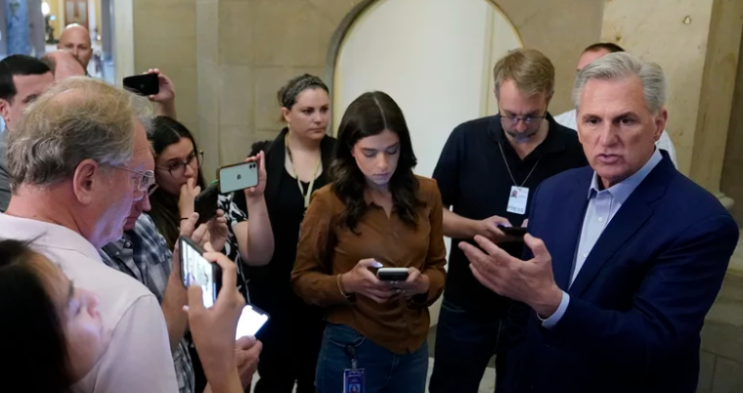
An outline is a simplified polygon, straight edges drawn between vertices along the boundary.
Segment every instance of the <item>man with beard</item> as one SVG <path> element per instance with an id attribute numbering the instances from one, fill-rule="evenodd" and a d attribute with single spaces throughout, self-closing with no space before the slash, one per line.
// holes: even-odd
<path id="1" fill-rule="evenodd" d="M 588 165 L 575 132 L 556 123 L 547 110 L 554 92 L 555 70 L 549 59 L 536 50 L 520 49 L 511 52 L 496 63 L 494 70 L 494 93 L 498 101 L 499 111 L 497 115 L 470 121 L 455 128 L 445 146 L 433 175 L 439 184 L 444 204 L 444 235 L 452 238 L 447 284 L 437 329 L 434 368 L 430 386 L 430 393 L 476 393 L 490 358 L 508 341 L 498 335 L 501 323 L 511 305 L 510 299 L 495 294 L 477 281 L 470 270 L 468 260 L 458 246 L 460 242 L 472 243 L 475 236 L 480 235 L 500 245 L 512 255 L 521 257 L 523 244 L 520 238 L 507 235 L 501 227 L 526 226 L 530 202 L 538 186 L 543 180 L 569 169 Z M 496 375 L 505 375 L 505 355 L 496 359 Z"/>

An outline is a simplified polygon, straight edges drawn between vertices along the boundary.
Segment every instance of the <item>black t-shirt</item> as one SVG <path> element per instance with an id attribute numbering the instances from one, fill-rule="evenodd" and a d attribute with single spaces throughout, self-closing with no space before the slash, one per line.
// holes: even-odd
<path id="1" fill-rule="evenodd" d="M 463 123 L 452 132 L 443 150 L 433 175 L 440 188 L 444 206 L 453 208 L 453 212 L 463 217 L 475 220 L 481 220 L 495 215 L 507 218 L 515 226 L 520 226 L 524 219 L 528 217 L 531 201 L 539 184 L 548 178 L 569 169 L 588 165 L 576 132 L 558 124 L 548 114 L 549 130 L 546 139 L 522 161 L 505 136 L 498 116 L 487 117 Z M 452 239 L 446 290 L 444 295 L 447 299 L 464 308 L 504 314 L 510 301 L 499 296 L 480 284 L 471 273 L 468 260 L 458 246 L 460 239 Z M 523 215 L 507 212 L 507 206 L 514 183 L 505 163 L 506 161 L 517 184 L 529 189 L 526 211 Z M 520 258 L 523 251 L 523 242 L 500 245 L 510 254 Z"/>

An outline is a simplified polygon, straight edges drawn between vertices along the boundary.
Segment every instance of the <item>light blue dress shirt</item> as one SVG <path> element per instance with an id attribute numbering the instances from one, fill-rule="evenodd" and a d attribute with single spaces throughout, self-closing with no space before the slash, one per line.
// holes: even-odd
<path id="1" fill-rule="evenodd" d="M 588 193 L 589 202 L 585 215 L 580 239 L 571 274 L 570 285 L 574 281 L 599 238 L 612 219 L 633 192 L 646 177 L 661 161 L 663 157 L 657 147 L 647 163 L 638 171 L 623 181 L 607 189 L 600 190 L 598 174 L 594 173 Z M 568 307 L 570 298 L 564 290 L 561 301 L 556 313 L 542 321 L 542 326 L 546 328 L 554 327 L 560 320 Z"/>
<path id="2" fill-rule="evenodd" d="M 5 122 L 3 117 L 1 115 L 0 118 L 0 135 L 2 135 L 5 131 Z"/>

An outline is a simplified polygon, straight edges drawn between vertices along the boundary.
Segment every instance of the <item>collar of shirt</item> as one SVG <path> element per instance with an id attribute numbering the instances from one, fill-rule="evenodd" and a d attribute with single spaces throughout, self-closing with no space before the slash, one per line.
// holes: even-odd
<path id="1" fill-rule="evenodd" d="M 545 139 L 527 158 L 535 156 L 534 153 L 539 151 L 546 152 L 558 152 L 565 149 L 565 145 L 564 141 L 560 139 L 556 131 L 559 126 L 550 113 L 547 113 L 545 118 L 548 122 L 548 133 Z M 506 149 L 513 149 L 505 134 L 501 123 L 500 116 L 496 115 L 491 119 L 488 131 L 494 141 L 498 142 Z M 542 154 L 537 153 L 537 156 Z"/>
<path id="2" fill-rule="evenodd" d="M 17 239 L 33 239 L 32 245 L 79 252 L 88 258 L 100 262 L 101 258 L 94 246 L 80 234 L 72 230 L 62 226 L 37 220 L 12 216 L 0 213 L 0 228 L 12 228 L 13 235 L 12 238 Z"/>
<path id="3" fill-rule="evenodd" d="M 3 119 L 0 115 L 0 135 L 4 134 L 6 129 L 5 124 L 4 117 Z"/>
<path id="4" fill-rule="evenodd" d="M 593 198 L 601 192 L 608 192 L 612 197 L 615 202 L 621 205 L 625 202 L 632 193 L 662 159 L 662 155 L 657 147 L 648 161 L 636 172 L 628 178 L 613 186 L 607 189 L 600 191 L 599 184 L 599 178 L 598 173 L 594 172 L 587 196 L 589 200 Z"/>

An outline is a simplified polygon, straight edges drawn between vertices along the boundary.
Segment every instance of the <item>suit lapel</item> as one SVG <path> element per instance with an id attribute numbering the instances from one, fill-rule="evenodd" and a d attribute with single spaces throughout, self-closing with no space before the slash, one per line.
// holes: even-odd
<path id="1" fill-rule="evenodd" d="M 556 232 L 556 236 L 550 244 L 553 264 L 553 271 L 556 282 L 562 290 L 567 290 L 576 248 L 579 240 L 582 227 L 583 219 L 588 202 L 587 195 L 590 183 L 590 175 L 594 172 L 586 170 L 587 174 L 579 177 L 576 182 L 575 186 L 571 188 L 568 194 L 560 198 L 564 203 L 560 205 L 559 213 L 555 216 L 556 220 L 552 223 L 547 223 L 547 225 L 553 225 L 553 223 L 562 223 L 562 229 Z"/>
<path id="2" fill-rule="evenodd" d="M 632 193 L 613 218 L 607 227 L 600 236 L 567 293 L 571 295 L 579 296 L 586 290 L 602 269 L 612 258 L 620 248 L 624 244 L 642 228 L 654 212 L 649 204 L 662 196 L 675 171 L 667 156 L 662 161 L 654 168 Z"/>

